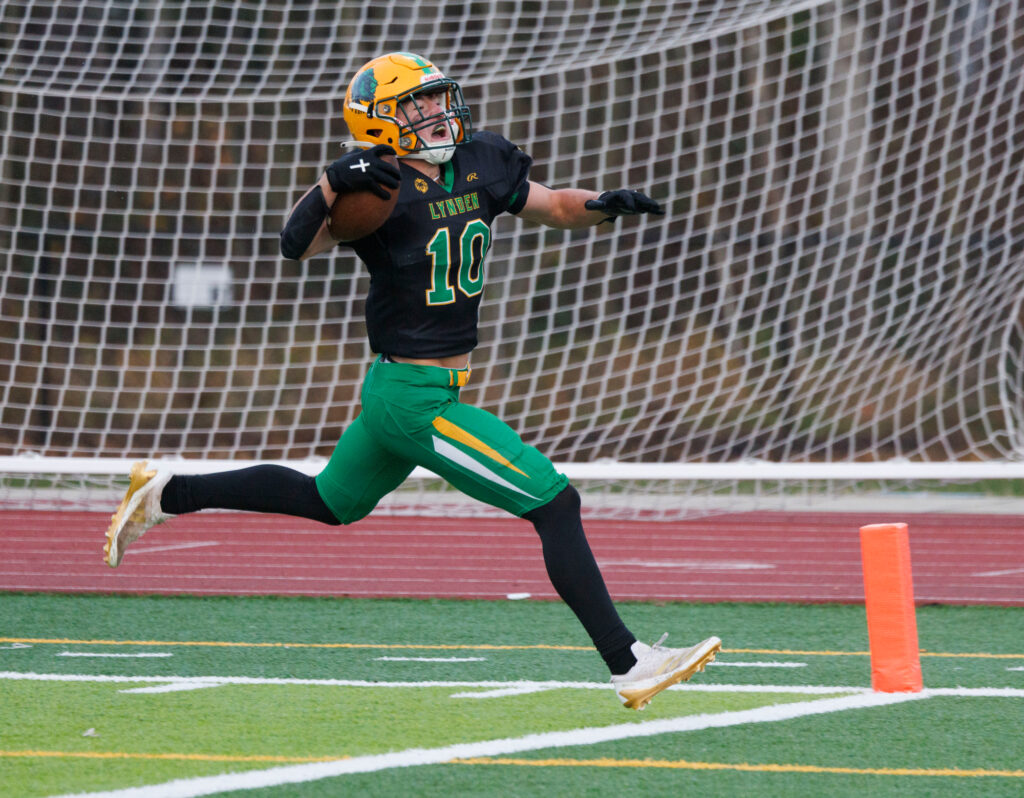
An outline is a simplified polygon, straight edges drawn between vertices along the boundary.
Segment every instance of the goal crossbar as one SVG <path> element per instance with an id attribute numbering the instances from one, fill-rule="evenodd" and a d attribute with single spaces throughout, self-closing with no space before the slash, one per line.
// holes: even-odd
<path id="1" fill-rule="evenodd" d="M 725 481 L 963 481 L 1024 479 L 1024 462 L 918 462 L 896 461 L 886 462 L 774 463 L 762 461 L 749 462 L 652 464 L 613 462 L 579 463 L 555 463 L 555 468 L 573 480 Z M 116 458 L 60 458 L 0 456 L 0 473 L 114 476 L 126 475 L 135 460 Z M 326 459 L 250 461 L 199 460 L 154 458 L 149 463 L 165 465 L 178 474 L 206 474 L 264 464 L 285 466 L 310 475 L 318 474 L 326 464 Z M 440 479 L 433 472 L 418 466 L 410 475 L 410 479 Z"/>

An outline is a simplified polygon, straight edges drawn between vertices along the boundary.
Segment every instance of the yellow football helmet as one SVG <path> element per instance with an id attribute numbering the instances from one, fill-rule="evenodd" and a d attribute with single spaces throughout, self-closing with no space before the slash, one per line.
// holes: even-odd
<path id="1" fill-rule="evenodd" d="M 359 69 L 348 86 L 344 104 L 344 120 L 358 145 L 372 146 L 385 143 L 393 147 L 399 157 L 421 158 L 432 163 L 443 163 L 453 157 L 455 145 L 472 139 L 471 116 L 458 83 L 445 77 L 439 68 L 423 57 L 411 53 L 393 52 L 373 59 Z M 416 100 L 416 96 L 443 94 L 442 111 L 428 115 Z M 448 135 L 444 142 L 430 144 L 419 134 L 429 127 L 433 131 L 440 125 L 447 127 Z"/>

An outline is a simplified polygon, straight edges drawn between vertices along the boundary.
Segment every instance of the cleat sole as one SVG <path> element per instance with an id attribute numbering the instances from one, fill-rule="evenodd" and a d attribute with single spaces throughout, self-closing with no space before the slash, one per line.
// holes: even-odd
<path id="1" fill-rule="evenodd" d="M 138 503 L 136 493 L 157 475 L 157 470 L 146 470 L 146 461 L 139 461 L 132 465 L 129 476 L 129 487 L 117 510 L 112 514 L 110 523 L 105 533 L 106 539 L 104 546 L 104 563 L 115 569 L 120 563 L 122 553 L 117 545 L 117 534 L 123 526 L 124 521 L 135 513 Z"/>

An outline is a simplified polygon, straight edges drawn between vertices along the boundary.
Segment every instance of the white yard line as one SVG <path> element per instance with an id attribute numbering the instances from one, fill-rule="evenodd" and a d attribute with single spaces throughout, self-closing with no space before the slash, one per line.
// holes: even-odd
<path id="1" fill-rule="evenodd" d="M 922 692 L 929 697 L 986 697 L 1009 698 L 1024 698 L 1024 689 L 1016 688 L 925 688 Z"/>
<path id="2" fill-rule="evenodd" d="M 707 666 L 724 667 L 753 668 L 798 668 L 807 667 L 807 663 L 801 662 L 778 662 L 774 661 L 760 662 L 751 662 L 713 661 Z"/>
<path id="3" fill-rule="evenodd" d="M 519 692 L 558 689 L 583 689 L 610 690 L 609 682 L 527 681 L 466 681 L 444 680 L 414 681 L 387 681 L 226 676 L 171 676 L 153 675 L 147 676 L 68 674 L 0 671 L 0 680 L 56 681 L 61 682 L 89 682 L 200 685 L 248 685 L 398 688 L 450 688 L 464 690 L 515 690 Z M 717 685 L 687 683 L 669 689 L 710 692 L 748 692 L 804 694 L 871 693 L 870 688 L 849 686 Z"/>
<path id="4" fill-rule="evenodd" d="M 145 652 L 139 653 L 104 653 L 82 652 L 70 652 L 66 651 L 57 653 L 56 656 L 63 657 L 94 658 L 168 658 L 173 657 L 173 653 L 149 653 Z"/>
<path id="5" fill-rule="evenodd" d="M 114 683 L 141 683 L 151 685 L 183 685 L 181 688 L 232 685 L 305 686 L 387 688 L 450 688 L 460 690 L 508 690 L 516 693 L 558 689 L 583 689 L 610 690 L 608 682 L 526 681 L 466 681 L 444 680 L 416 681 L 386 681 L 225 676 L 187 676 L 152 675 L 146 676 L 73 674 L 0 671 L 0 680 Z M 833 695 L 839 693 L 862 695 L 873 695 L 871 688 L 863 686 L 821 685 L 760 685 L 685 683 L 668 689 L 677 691 L 710 692 L 772 693 L 815 695 Z M 956 688 L 926 688 L 917 696 L 999 697 L 1024 698 L 1024 688 L 1003 687 L 997 688 Z"/>
<path id="6" fill-rule="evenodd" d="M 122 694 L 155 694 L 188 691 L 222 686 L 220 684 L 200 681 L 186 681 L 184 682 L 168 683 L 157 685 L 119 690 L 118 692 Z"/>
<path id="7" fill-rule="evenodd" d="M 522 685 L 481 691 L 471 691 L 459 692 L 451 694 L 450 698 L 457 699 L 484 699 L 499 698 L 522 695 L 540 692 L 547 690 L 556 689 L 551 687 L 542 687 L 527 685 Z"/>
<path id="8" fill-rule="evenodd" d="M 522 737 L 459 744 L 427 749 L 420 748 L 384 754 L 362 756 L 327 762 L 283 766 L 254 771 L 178 780 L 153 785 L 110 791 L 74 794 L 91 798 L 191 798 L 227 791 L 268 788 L 286 784 L 302 783 L 354 773 L 365 773 L 410 766 L 441 764 L 453 759 L 507 755 L 526 751 L 595 744 L 625 739 L 726 727 L 745 724 L 783 721 L 807 716 L 889 705 L 929 697 L 924 693 L 906 694 L 859 693 L 854 695 L 790 704 L 777 705 L 748 710 L 686 716 L 677 718 L 527 735 Z"/>
<path id="9" fill-rule="evenodd" d="M 451 663 L 472 662 L 483 662 L 487 659 L 483 657 L 404 657 L 384 656 L 374 658 L 374 661 L 401 662 Z"/>

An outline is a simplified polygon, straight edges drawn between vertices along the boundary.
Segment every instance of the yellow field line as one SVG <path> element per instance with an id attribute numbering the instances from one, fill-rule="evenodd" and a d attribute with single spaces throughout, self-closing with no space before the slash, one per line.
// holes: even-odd
<path id="1" fill-rule="evenodd" d="M 447 764 L 547 767 L 644 768 L 694 770 L 728 770 L 750 772 L 912 776 L 979 778 L 986 777 L 1024 778 L 1024 770 L 1005 770 L 938 768 L 865 768 L 767 763 L 762 764 L 702 762 L 678 760 L 626 759 L 599 758 L 595 759 L 530 759 L 495 757 L 452 759 Z M 281 764 L 327 762 L 349 758 L 344 756 L 308 757 L 270 755 L 243 755 L 188 753 L 149 753 L 102 751 L 55 751 L 33 750 L 12 751 L 0 750 L 0 758 L 65 758 L 78 759 L 219 762 L 228 763 L 272 763 Z"/>
<path id="2" fill-rule="evenodd" d="M 642 759 L 526 759 L 490 757 L 451 760 L 451 764 L 486 765 L 508 765 L 542 767 L 652 768 L 698 770 L 730 770 L 750 772 L 797 773 L 820 773 L 866 775 L 925 776 L 938 777 L 997 777 L 1024 778 L 1024 770 L 997 770 L 941 768 L 859 768 L 767 763 L 763 764 L 674 761 Z"/>
<path id="3" fill-rule="evenodd" d="M 459 650 L 555 650 L 592 651 L 592 647 L 539 644 L 527 645 L 456 644 L 389 644 L 367 643 L 299 643 L 265 642 L 199 641 L 133 640 L 100 640 L 27 638 L 0 637 L 0 643 L 124 646 L 164 646 L 254 648 L 373 649 Z"/>
<path id="4" fill-rule="evenodd" d="M 115 640 L 0 637 L 0 643 L 115 646 L 166 646 L 244 648 L 373 649 L 446 650 L 529 650 L 592 651 L 592 647 L 546 644 L 516 645 L 470 644 L 394 644 L 372 643 L 302 643 L 270 642 L 200 641 L 137 640 Z M 723 648 L 721 653 L 805 656 L 870 656 L 870 651 L 805 650 L 737 648 Z M 1019 654 L 978 652 L 968 653 L 931 652 L 921 649 L 920 656 L 942 658 L 1019 659 L 1024 659 L 1024 653 Z"/>
<path id="5" fill-rule="evenodd" d="M 115 752 L 63 751 L 48 751 L 36 750 L 10 751 L 0 750 L 0 758 L 69 758 L 92 759 L 122 759 L 225 762 L 242 763 L 246 762 L 261 763 L 308 763 L 334 761 L 347 758 L 343 756 L 317 757 L 298 757 L 267 755 L 222 755 L 195 753 L 149 753 Z"/>

